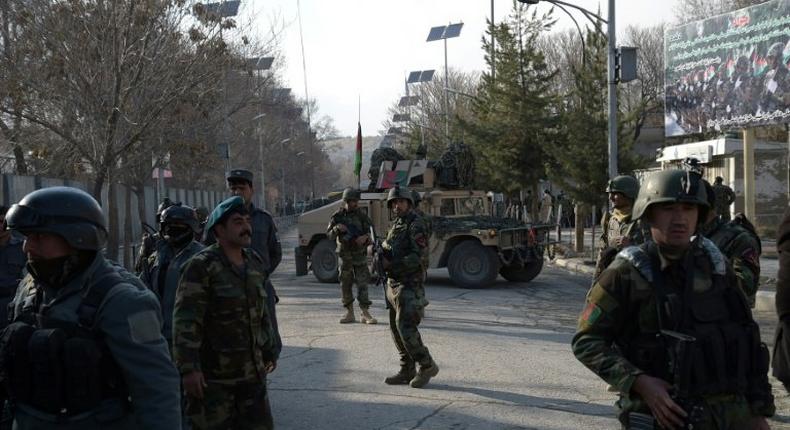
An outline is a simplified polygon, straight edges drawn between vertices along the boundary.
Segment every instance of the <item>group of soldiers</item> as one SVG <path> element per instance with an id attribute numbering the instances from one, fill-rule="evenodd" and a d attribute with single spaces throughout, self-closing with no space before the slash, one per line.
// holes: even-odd
<path id="1" fill-rule="evenodd" d="M 420 195 L 416 191 L 397 186 L 389 190 L 386 204 L 396 217 L 385 238 L 377 250 L 381 273 L 375 273 L 380 280 L 385 279 L 386 299 L 390 331 L 400 359 L 400 370 L 383 381 L 390 385 L 409 385 L 414 388 L 423 388 L 430 379 L 438 374 L 439 368 L 422 340 L 418 327 L 424 315 L 424 308 L 428 305 L 423 284 L 429 260 L 428 243 L 430 236 L 430 219 L 419 210 Z M 343 192 L 343 206 L 331 216 L 327 229 L 328 236 L 337 242 L 337 254 L 340 260 L 339 278 L 341 286 L 341 300 L 346 312 L 340 320 L 340 324 L 355 323 L 353 285 L 357 285 L 357 297 L 362 315 L 361 322 L 374 325 L 378 321 L 368 312 L 371 304 L 368 292 L 371 274 L 368 268 L 368 246 L 374 245 L 375 231 L 370 217 L 359 207 L 360 191 L 349 188 Z"/>
<path id="2" fill-rule="evenodd" d="M 103 257 L 108 228 L 99 202 L 83 191 L 68 187 L 45 188 L 28 194 L 4 214 L 6 228 L 0 234 L 2 298 L 9 306 L 8 324 L 0 336 L 0 375 L 6 407 L 2 427 L 20 429 L 181 429 L 272 429 L 273 421 L 266 388 L 266 376 L 275 370 L 282 346 L 275 311 L 277 296 L 269 277 L 281 262 L 282 252 L 273 218 L 252 204 L 253 176 L 248 170 L 233 170 L 226 179 L 232 196 L 219 204 L 202 224 L 200 211 L 179 203 L 163 202 L 157 213 L 158 232 L 144 239 L 135 275 Z"/>
<path id="3" fill-rule="evenodd" d="M 703 179 L 699 170 L 692 168 L 684 170 L 666 170 L 648 175 L 642 187 L 634 177 L 620 176 L 610 180 L 607 191 L 614 210 L 604 218 L 596 274 L 571 345 L 576 357 L 620 394 L 617 406 L 619 419 L 625 429 L 766 429 L 775 409 L 771 387 L 768 382 L 769 354 L 751 313 L 759 281 L 761 244 L 753 227 L 741 214 L 731 221 L 726 216 L 732 201 L 727 190 L 719 190 Z M 717 178 L 719 188 L 723 181 Z"/>
<path id="4" fill-rule="evenodd" d="M 668 110 L 676 115 L 679 125 L 689 132 L 700 132 L 712 127 L 708 121 L 718 124 L 734 118 L 765 114 L 784 109 L 790 105 L 790 78 L 784 58 L 785 44 L 776 43 L 768 47 L 766 54 L 767 72 L 758 71 L 749 55 L 742 55 L 728 61 L 722 61 L 712 73 L 708 72 L 712 67 L 693 71 L 666 88 Z"/>

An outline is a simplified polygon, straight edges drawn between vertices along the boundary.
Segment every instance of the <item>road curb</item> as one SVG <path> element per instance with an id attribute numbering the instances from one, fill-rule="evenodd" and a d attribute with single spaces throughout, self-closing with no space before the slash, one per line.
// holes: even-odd
<path id="1" fill-rule="evenodd" d="M 552 260 L 546 259 L 547 263 L 554 266 L 579 274 L 593 276 L 595 271 L 594 267 L 587 265 L 577 259 L 556 258 Z M 775 292 L 771 291 L 758 291 L 755 300 L 755 310 L 762 312 L 766 311 L 770 312 L 775 310 Z"/>

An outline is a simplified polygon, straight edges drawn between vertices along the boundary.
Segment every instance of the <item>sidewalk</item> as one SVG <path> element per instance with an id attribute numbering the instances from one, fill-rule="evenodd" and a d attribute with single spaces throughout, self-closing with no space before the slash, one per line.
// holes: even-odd
<path id="1" fill-rule="evenodd" d="M 773 311 L 775 307 L 775 290 L 776 276 L 778 269 L 778 257 L 775 240 L 763 240 L 762 245 L 762 254 L 760 259 L 761 271 L 759 290 L 756 297 L 755 309 L 759 311 Z M 595 264 L 589 247 L 593 243 L 592 230 L 588 227 L 585 231 L 585 248 L 584 257 L 577 257 L 567 258 L 559 254 L 552 260 L 546 259 L 547 263 L 581 275 L 590 277 L 591 281 L 595 270 Z M 564 247 L 571 248 L 574 231 L 570 229 L 563 229 L 560 244 Z M 554 230 L 550 235 L 552 240 L 556 240 L 556 233 Z M 601 230 L 596 228 L 596 237 Z"/>

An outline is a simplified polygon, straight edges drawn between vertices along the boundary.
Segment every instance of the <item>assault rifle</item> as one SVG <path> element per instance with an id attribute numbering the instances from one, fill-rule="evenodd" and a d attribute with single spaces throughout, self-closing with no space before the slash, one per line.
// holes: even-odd
<path id="1" fill-rule="evenodd" d="M 345 242 L 351 243 L 359 237 L 363 236 L 364 232 L 360 228 L 353 224 L 345 224 L 346 230 L 341 237 L 341 240 Z"/>
<path id="2" fill-rule="evenodd" d="M 375 278 L 375 285 L 381 285 L 386 286 L 386 278 L 387 278 L 384 267 L 384 260 L 389 255 L 388 251 L 384 250 L 382 246 L 382 242 L 375 232 L 374 228 L 371 225 L 370 230 L 370 236 L 373 243 L 373 275 Z"/>

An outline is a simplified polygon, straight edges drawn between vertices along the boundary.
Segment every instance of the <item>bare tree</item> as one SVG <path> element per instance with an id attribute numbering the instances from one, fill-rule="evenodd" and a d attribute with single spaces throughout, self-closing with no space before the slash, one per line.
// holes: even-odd
<path id="1" fill-rule="evenodd" d="M 675 7 L 675 17 L 678 24 L 684 24 L 690 22 L 707 18 L 739 9 L 767 2 L 769 0 L 680 0 Z"/>

